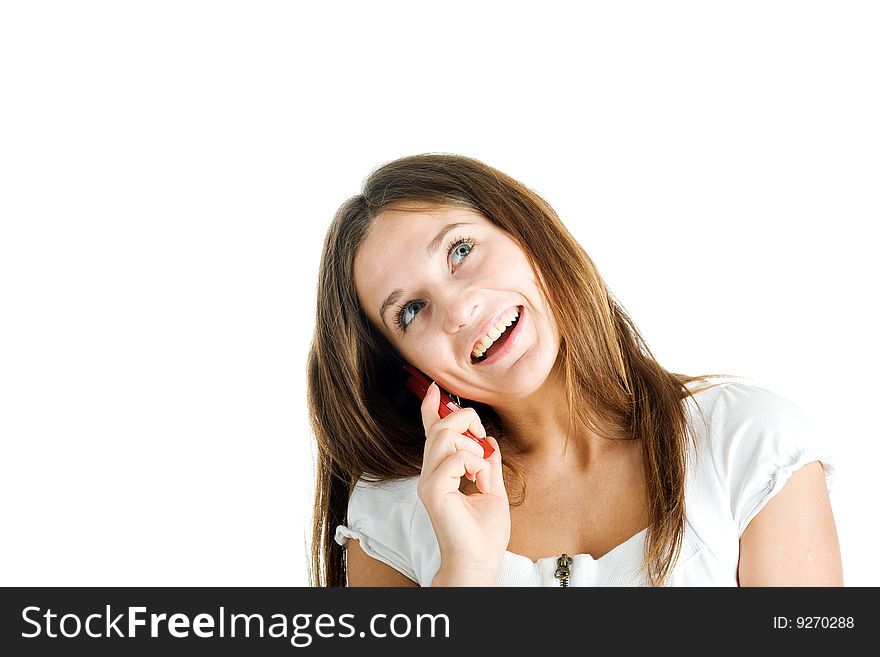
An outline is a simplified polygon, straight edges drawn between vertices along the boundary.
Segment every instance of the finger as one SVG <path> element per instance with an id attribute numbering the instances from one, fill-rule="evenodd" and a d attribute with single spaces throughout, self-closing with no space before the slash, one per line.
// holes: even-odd
<path id="1" fill-rule="evenodd" d="M 435 429 L 426 443 L 422 466 L 423 471 L 429 472 L 435 469 L 444 460 L 456 452 L 461 450 L 470 452 L 477 456 L 482 457 L 484 452 L 483 448 L 471 438 L 458 433 L 450 429 Z"/>
<path id="2" fill-rule="evenodd" d="M 471 480 L 475 483 L 478 490 L 483 493 L 487 494 L 491 494 L 492 490 L 492 483 L 491 485 L 493 465 L 489 464 L 489 467 L 474 474 Z"/>
<path id="3" fill-rule="evenodd" d="M 462 450 L 454 453 L 441 462 L 433 472 L 429 473 L 423 472 L 418 485 L 418 493 L 421 500 L 427 504 L 431 501 L 451 493 L 459 493 L 462 478 L 472 471 L 475 479 L 481 478 L 480 472 L 491 466 L 486 460 L 469 452 Z"/>
<path id="4" fill-rule="evenodd" d="M 487 473 L 492 466 L 481 457 L 462 450 L 456 452 L 444 460 L 437 468 L 434 474 L 439 485 L 446 491 L 447 487 L 451 490 L 458 490 L 460 479 L 468 473 L 474 475 L 477 482 L 485 481 L 485 475 L 480 473 Z"/>
<path id="5" fill-rule="evenodd" d="M 438 385 L 432 382 L 421 404 L 421 416 L 426 437 L 432 426 L 441 419 L 439 413 L 440 394 Z"/>
<path id="6" fill-rule="evenodd" d="M 453 411 L 453 412 L 435 423 L 436 429 L 452 429 L 458 433 L 462 434 L 468 431 L 481 438 L 485 437 L 487 433 L 475 409 L 469 407 L 465 407 Z"/>
<path id="7" fill-rule="evenodd" d="M 495 438 L 491 436 L 487 436 L 485 440 L 493 447 L 494 451 L 486 460 L 490 465 L 489 479 L 488 486 L 491 490 L 493 494 L 503 496 L 506 500 L 507 496 L 506 489 L 503 478 L 503 470 L 500 446 Z"/>

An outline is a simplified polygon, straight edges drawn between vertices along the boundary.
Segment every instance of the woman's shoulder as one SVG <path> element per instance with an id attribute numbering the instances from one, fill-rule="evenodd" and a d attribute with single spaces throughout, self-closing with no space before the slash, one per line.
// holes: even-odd
<path id="1" fill-rule="evenodd" d="M 796 470 L 811 461 L 822 461 L 829 487 L 834 470 L 830 453 L 799 404 L 790 397 L 760 382 L 742 377 L 728 377 L 714 381 L 715 385 L 695 392 L 688 402 L 688 411 L 694 438 L 691 488 L 705 501 L 715 498 L 729 508 L 740 535 L 757 512 L 777 493 Z M 693 390 L 702 388 L 698 382 L 687 386 Z"/>
<path id="2" fill-rule="evenodd" d="M 378 480 L 367 477 L 361 477 L 350 494 L 345 523 L 337 526 L 335 530 L 335 541 L 344 547 L 350 539 L 356 539 L 366 554 L 391 566 L 413 581 L 422 582 L 421 565 L 413 548 L 413 530 L 419 506 L 417 491 L 418 477 L 389 480 Z"/>
<path id="3" fill-rule="evenodd" d="M 760 382 L 742 377 L 728 377 L 710 382 L 710 387 L 705 388 L 696 384 L 688 384 L 693 394 L 688 400 L 688 413 L 699 451 L 710 450 L 717 457 L 731 458 L 744 449 L 762 449 L 797 450 L 799 446 L 816 442 L 811 423 L 801 406 L 790 397 Z"/>
<path id="4" fill-rule="evenodd" d="M 815 440 L 810 422 L 800 406 L 791 398 L 762 383 L 743 377 L 725 377 L 724 379 L 712 380 L 705 389 L 699 382 L 687 384 L 693 395 L 688 400 L 688 415 L 696 438 L 698 451 L 710 451 L 716 456 L 728 460 L 746 449 L 797 449 L 798 445 L 809 443 Z"/>
<path id="5" fill-rule="evenodd" d="M 699 400 L 702 405 L 711 404 L 719 400 L 726 401 L 737 400 L 737 403 L 758 403 L 769 400 L 773 403 L 784 401 L 792 405 L 790 400 L 771 386 L 757 380 L 742 376 L 717 376 L 691 381 L 685 385 L 692 394 L 694 399 Z"/>
<path id="6" fill-rule="evenodd" d="M 350 496 L 349 509 L 353 506 L 369 509 L 381 509 L 390 505 L 416 506 L 418 502 L 418 495 L 417 490 L 418 480 L 416 476 L 398 479 L 391 479 L 381 480 L 363 476 L 357 482 Z"/>

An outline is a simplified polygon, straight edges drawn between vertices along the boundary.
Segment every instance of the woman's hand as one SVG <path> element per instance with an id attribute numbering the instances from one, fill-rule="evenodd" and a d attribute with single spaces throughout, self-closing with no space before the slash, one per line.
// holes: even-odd
<path id="1" fill-rule="evenodd" d="M 436 384 L 431 384 L 421 406 L 421 411 L 426 438 L 421 474 L 418 485 L 418 493 L 429 514 L 441 552 L 441 566 L 433 581 L 433 585 L 466 586 L 493 586 L 510 538 L 510 509 L 502 474 L 501 453 L 496 439 L 488 436 L 476 412 L 471 408 L 462 408 L 441 419 L 439 415 L 440 393 Z M 483 448 L 475 441 L 462 434 L 468 429 L 475 435 L 486 438 L 495 450 L 488 459 L 483 459 Z M 459 489 L 463 475 L 474 482 L 479 492 L 465 495 Z"/>

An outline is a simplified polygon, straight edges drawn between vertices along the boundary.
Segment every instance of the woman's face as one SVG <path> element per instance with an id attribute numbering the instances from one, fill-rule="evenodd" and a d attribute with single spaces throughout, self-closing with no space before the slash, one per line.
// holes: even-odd
<path id="1" fill-rule="evenodd" d="M 525 254 L 507 234 L 474 210 L 452 207 L 425 208 L 409 204 L 379 214 L 355 257 L 354 272 L 357 295 L 367 316 L 409 362 L 455 394 L 494 406 L 532 395 L 545 382 L 557 359 L 560 341 L 558 329 Z"/>

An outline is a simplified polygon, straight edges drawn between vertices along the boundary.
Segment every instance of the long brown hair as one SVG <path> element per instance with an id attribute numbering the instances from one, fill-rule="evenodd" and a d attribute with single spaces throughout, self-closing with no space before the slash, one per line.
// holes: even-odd
<path id="1" fill-rule="evenodd" d="M 717 375 L 689 376 L 666 371 L 656 361 L 634 324 L 610 293 L 590 258 L 542 197 L 505 174 L 477 160 L 450 154 L 426 154 L 400 158 L 376 169 L 364 182 L 362 193 L 347 200 L 336 213 L 325 239 L 319 274 L 315 333 L 308 360 L 308 399 L 310 419 L 317 442 L 317 467 L 310 579 L 314 585 L 343 586 L 347 583 L 344 549 L 334 541 L 335 526 L 345 523 L 349 494 L 359 477 L 384 480 L 418 476 L 425 439 L 417 401 L 404 391 L 404 377 L 396 350 L 371 324 L 361 309 L 355 292 L 353 269 L 355 256 L 376 217 L 384 210 L 405 202 L 464 207 L 479 212 L 510 235 L 527 255 L 561 333 L 560 355 L 572 425 L 598 431 L 608 427 L 629 438 L 641 440 L 650 518 L 643 569 L 650 584 L 662 585 L 678 557 L 685 526 L 684 490 L 689 430 L 683 400 L 698 390 L 689 390 L 685 384 Z M 490 435 L 503 437 L 504 429 L 490 407 L 472 401 Z M 570 316 L 562 322 L 561 309 L 587 308 L 574 322 Z"/>

